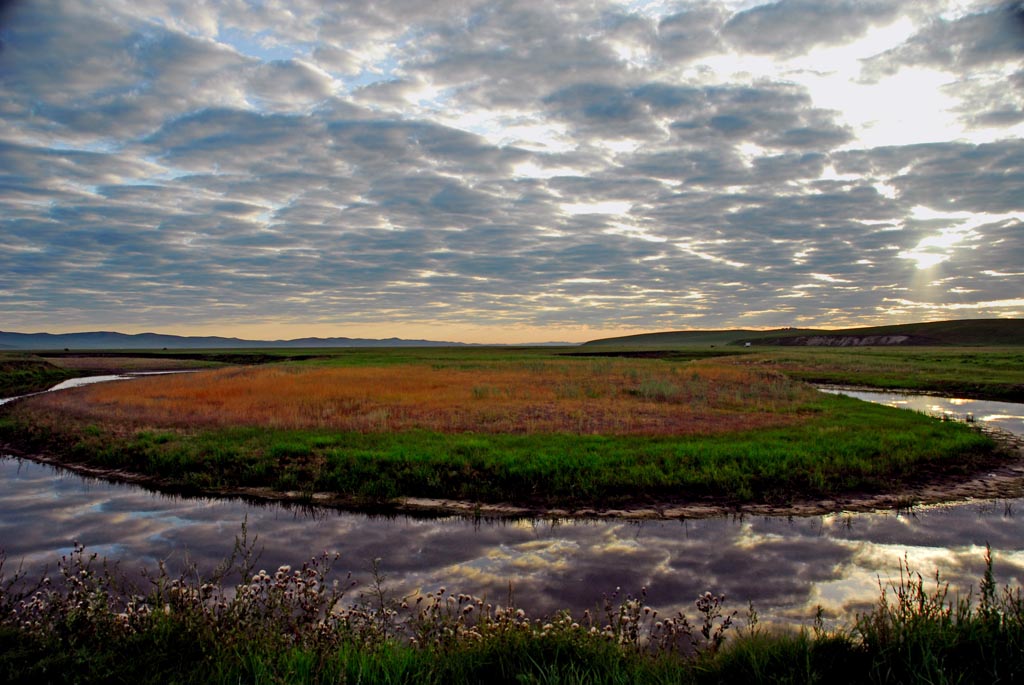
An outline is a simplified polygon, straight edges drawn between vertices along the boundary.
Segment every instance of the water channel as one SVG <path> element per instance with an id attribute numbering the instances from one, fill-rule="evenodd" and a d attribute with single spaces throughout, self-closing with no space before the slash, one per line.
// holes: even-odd
<path id="1" fill-rule="evenodd" d="M 872 513 L 841 513 L 803 518 L 738 516 L 668 521 L 566 520 L 473 521 L 462 518 L 375 517 L 344 512 L 247 503 L 238 500 L 168 496 L 133 486 L 90 479 L 27 460 L 4 456 L 0 460 L 0 546 L 6 553 L 9 570 L 20 562 L 31 572 L 50 566 L 77 541 L 126 569 L 155 568 L 160 561 L 177 570 L 192 562 L 207 573 L 229 554 L 244 522 L 263 553 L 259 564 L 269 570 L 286 563 L 295 565 L 325 550 L 342 554 L 335 568 L 353 574 L 363 588 L 369 583 L 371 561 L 377 558 L 391 588 L 398 594 L 446 588 L 504 602 L 511 586 L 516 603 L 535 615 L 568 608 L 578 613 L 599 603 L 604 593 L 648 591 L 648 603 L 663 610 L 681 609 L 692 615 L 692 599 L 706 590 L 727 594 L 727 605 L 744 613 L 750 601 L 762 619 L 809 624 L 817 608 L 844 621 L 877 600 L 880 582 L 898 578 L 902 559 L 928 578 L 938 569 L 954 591 L 977 585 L 983 570 L 984 545 L 991 545 L 998 584 L 1024 585 L 1024 499 L 975 501 Z M 861 398 L 934 413 L 973 414 L 976 420 L 1024 435 L 1024 404 L 843 391 Z"/>

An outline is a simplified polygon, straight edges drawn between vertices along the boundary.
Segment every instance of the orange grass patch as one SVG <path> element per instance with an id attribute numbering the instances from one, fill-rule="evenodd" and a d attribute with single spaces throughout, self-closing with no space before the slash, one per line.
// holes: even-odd
<path id="1" fill-rule="evenodd" d="M 72 416 L 107 423 L 183 428 L 236 425 L 259 425 L 280 428 L 322 428 L 363 432 L 403 431 L 418 429 L 443 432 L 667 435 L 700 434 L 775 426 L 795 422 L 794 408 L 811 397 L 813 390 L 768 371 L 723 365 L 672 366 L 664 363 L 603 362 L 593 363 L 549 363 L 464 369 L 409 365 L 378 367 L 315 368 L 287 366 L 219 370 L 95 385 L 38 398 L 38 403 Z"/>

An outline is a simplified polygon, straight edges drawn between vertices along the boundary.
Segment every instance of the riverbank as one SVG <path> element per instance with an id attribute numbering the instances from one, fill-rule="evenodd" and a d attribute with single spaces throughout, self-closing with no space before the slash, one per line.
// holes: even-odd
<path id="1" fill-rule="evenodd" d="M 42 360 L 7 353 L 0 356 L 0 399 L 42 391 L 62 381 L 77 375 L 74 371 L 52 365 Z"/>
<path id="2" fill-rule="evenodd" d="M 97 376 L 110 376 L 143 373 L 175 372 L 219 368 L 225 364 L 206 355 L 198 355 L 191 358 L 151 354 L 147 356 L 136 353 L 132 355 L 93 353 L 43 353 L 44 356 L 31 354 L 0 351 L 0 400 L 47 391 L 54 386 L 70 379 Z"/>
<path id="3" fill-rule="evenodd" d="M 615 506 L 548 506 L 440 498 L 404 497 L 384 502 L 320 491 L 278 490 L 269 487 L 233 486 L 198 488 L 185 486 L 179 481 L 146 474 L 76 462 L 45 452 L 27 452 L 8 443 L 0 443 L 0 453 L 55 466 L 83 476 L 134 485 L 169 494 L 232 497 L 254 502 L 276 502 L 300 506 L 315 506 L 358 512 L 418 515 L 451 515 L 488 518 L 609 519 L 652 520 L 694 519 L 740 514 L 760 516 L 815 516 L 833 513 L 907 509 L 917 506 L 975 500 L 1024 498 L 1024 438 L 998 429 L 983 429 L 984 433 L 996 442 L 999 456 L 986 467 L 968 474 L 944 472 L 923 474 L 890 492 L 849 492 L 833 497 L 797 499 L 787 502 L 742 502 L 724 498 L 705 497 L 697 501 L 664 500 L 659 502 L 625 503 Z"/>

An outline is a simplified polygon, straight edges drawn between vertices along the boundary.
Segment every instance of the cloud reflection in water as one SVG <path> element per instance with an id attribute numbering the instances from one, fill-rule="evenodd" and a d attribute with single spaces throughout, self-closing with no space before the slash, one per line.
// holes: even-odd
<path id="1" fill-rule="evenodd" d="M 533 612 L 590 608 L 618 587 L 629 593 L 648 586 L 650 604 L 662 610 L 691 610 L 692 600 L 705 589 L 727 594 L 729 607 L 743 610 L 750 600 L 762 617 L 808 621 L 819 603 L 829 615 L 840 615 L 877 599 L 879 579 L 895 578 L 903 555 L 927 578 L 937 567 L 955 588 L 977 583 L 983 569 L 982 552 L 986 541 L 993 546 L 997 582 L 1024 583 L 1024 521 L 1015 512 L 1024 510 L 1024 500 L 923 508 L 912 513 L 849 514 L 803 518 L 729 517 L 681 521 L 506 521 L 477 523 L 459 518 L 376 517 L 333 511 L 310 512 L 276 505 L 252 505 L 241 501 L 167 496 L 129 486 L 86 479 L 26 460 L 0 459 L 0 544 L 14 566 L 23 558 L 29 570 L 53 563 L 78 540 L 94 552 L 121 560 L 122 568 L 153 567 L 161 560 L 178 570 L 190 559 L 207 572 L 228 555 L 244 520 L 262 548 L 261 567 L 298 563 L 324 550 L 340 552 L 339 572 L 351 571 L 365 588 L 372 558 L 382 558 L 381 567 L 395 592 L 430 591 L 440 586 L 504 602 L 511 584 L 516 602 Z"/>

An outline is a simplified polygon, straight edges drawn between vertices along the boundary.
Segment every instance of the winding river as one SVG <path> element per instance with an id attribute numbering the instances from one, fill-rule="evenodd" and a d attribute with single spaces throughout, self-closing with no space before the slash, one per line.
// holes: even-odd
<path id="1" fill-rule="evenodd" d="M 301 509 L 278 504 L 253 504 L 238 500 L 168 496 L 133 486 L 89 479 L 28 460 L 0 456 L 0 547 L 6 552 L 8 571 L 20 562 L 32 573 L 52 564 L 77 541 L 126 569 L 154 568 L 163 560 L 172 571 L 192 562 L 207 573 L 229 554 L 243 523 L 262 551 L 260 567 L 299 563 L 325 550 L 342 554 L 335 568 L 357 578 L 356 596 L 369 583 L 371 561 L 376 559 L 396 595 L 444 587 L 504 602 L 511 588 L 516 603 L 535 615 L 569 607 L 576 613 L 599 604 L 604 593 L 647 591 L 648 603 L 662 610 L 682 610 L 692 615 L 692 599 L 706 590 L 727 594 L 727 605 L 744 613 L 751 602 L 762 619 L 809 624 L 820 605 L 826 617 L 844 621 L 878 599 L 879 584 L 898 577 L 903 558 L 928 579 L 937 569 L 955 592 L 977 584 L 983 570 L 984 545 L 991 545 L 998 584 L 1024 585 L 1024 499 L 973 501 L 894 512 L 856 513 L 797 518 L 738 516 L 668 521 L 566 520 L 473 521 L 462 518 L 377 517 L 330 510 Z M 845 391 L 860 398 L 935 413 L 973 414 L 976 420 L 1024 435 L 1024 404 Z"/>

